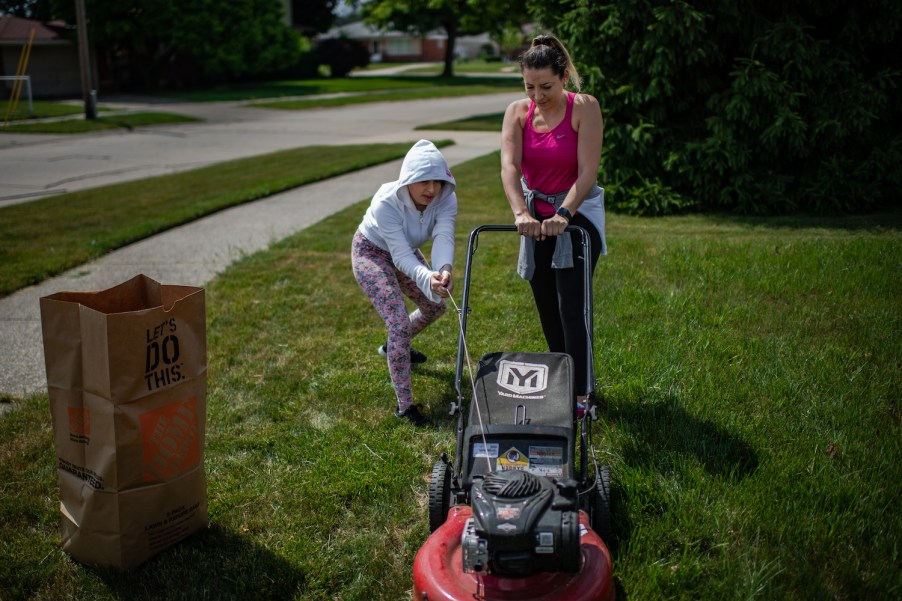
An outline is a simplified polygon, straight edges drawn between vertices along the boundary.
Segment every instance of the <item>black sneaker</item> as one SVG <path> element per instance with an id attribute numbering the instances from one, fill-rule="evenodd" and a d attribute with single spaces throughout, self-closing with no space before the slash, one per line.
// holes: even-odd
<path id="1" fill-rule="evenodd" d="M 434 425 L 432 421 L 421 413 L 419 409 L 419 405 L 412 405 L 405 412 L 400 412 L 398 408 L 395 409 L 395 416 L 400 419 L 405 419 L 417 427 L 433 427 Z"/>
<path id="2" fill-rule="evenodd" d="M 424 354 L 417 350 L 412 347 L 411 346 L 410 355 L 411 364 L 420 364 L 426 362 L 427 358 Z M 385 357 L 387 356 L 386 349 L 386 344 L 381 345 L 378 349 L 379 356 Z"/>

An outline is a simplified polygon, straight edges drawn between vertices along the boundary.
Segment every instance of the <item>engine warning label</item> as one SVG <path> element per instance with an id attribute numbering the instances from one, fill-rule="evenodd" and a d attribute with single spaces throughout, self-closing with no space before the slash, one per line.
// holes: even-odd
<path id="1" fill-rule="evenodd" d="M 563 447 L 557 446 L 532 445 L 528 446 L 524 443 L 519 445 L 510 443 L 506 450 L 497 443 L 491 443 L 473 442 L 471 457 L 475 459 L 486 459 L 493 460 L 494 465 L 493 469 L 501 471 L 511 470 L 526 471 L 538 476 L 557 478 L 564 476 L 564 452 Z M 528 453 L 524 453 L 521 448 L 528 449 Z"/>
<path id="2" fill-rule="evenodd" d="M 543 446 L 530 446 L 528 458 L 528 471 L 534 474 L 549 477 L 563 477 L 563 452 L 561 447 Z"/>
<path id="3" fill-rule="evenodd" d="M 497 459 L 498 469 L 503 470 L 528 470 L 530 463 L 529 459 L 520 451 L 515 447 L 511 447 Z"/>

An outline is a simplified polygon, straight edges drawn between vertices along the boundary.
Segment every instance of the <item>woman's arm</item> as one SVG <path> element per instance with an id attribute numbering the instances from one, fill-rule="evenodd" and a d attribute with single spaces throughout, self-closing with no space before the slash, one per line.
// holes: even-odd
<path id="1" fill-rule="evenodd" d="M 578 169 L 577 180 L 565 200 L 563 205 L 575 214 L 589 192 L 596 183 L 602 148 L 603 134 L 603 122 L 599 102 L 592 96 L 584 94 L 578 94 L 574 102 L 573 124 L 578 136 L 578 147 L 577 151 Z"/>
<path id="2" fill-rule="evenodd" d="M 523 138 L 523 120 L 528 110 L 528 100 L 520 100 L 512 103 L 508 106 L 504 116 L 502 128 L 501 159 L 501 177 L 504 191 L 514 216 L 518 232 L 523 236 L 541 237 L 541 224 L 528 211 L 520 182 Z"/>

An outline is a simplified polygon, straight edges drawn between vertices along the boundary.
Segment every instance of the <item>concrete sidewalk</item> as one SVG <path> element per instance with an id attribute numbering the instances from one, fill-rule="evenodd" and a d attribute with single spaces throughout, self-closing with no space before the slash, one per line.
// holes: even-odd
<path id="1" fill-rule="evenodd" d="M 400 167 L 400 160 L 302 187 L 217 213 L 126 247 L 37 285 L 19 291 L 0 301 L 0 393 L 22 396 L 46 390 L 39 302 L 40 297 L 60 291 L 84 291 L 105 289 L 142 273 L 164 283 L 196 285 L 204 285 L 236 259 L 265 248 L 288 235 L 310 226 L 336 211 L 371 196 L 380 185 L 397 177 Z M 363 132 L 355 142 L 364 142 L 454 138 L 456 144 L 442 149 L 451 166 L 494 151 L 500 147 L 499 133 L 469 132 L 413 132 L 410 125 L 377 136 L 383 125 Z M 464 116 L 474 113 L 471 108 L 463 108 Z M 203 154 L 197 149 L 193 148 L 195 160 Z M 291 147 L 304 145 L 295 139 Z"/>

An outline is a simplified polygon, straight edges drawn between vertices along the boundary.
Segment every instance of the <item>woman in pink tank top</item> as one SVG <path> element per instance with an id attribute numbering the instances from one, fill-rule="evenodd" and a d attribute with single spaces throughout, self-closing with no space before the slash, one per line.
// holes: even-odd
<path id="1" fill-rule="evenodd" d="M 598 101 L 591 95 L 569 92 L 564 88 L 569 81 L 579 90 L 579 77 L 567 51 L 558 39 L 550 35 L 539 35 L 519 59 L 527 98 L 511 103 L 506 110 L 503 123 L 501 156 L 502 182 L 522 242 L 519 272 L 530 282 L 545 337 L 551 352 L 564 352 L 573 356 L 576 373 L 575 388 L 579 406 L 585 407 L 594 388 L 594 361 L 591 320 L 586 320 L 583 261 L 591 261 L 593 274 L 599 256 L 605 253 L 603 192 L 596 182 L 602 147 L 603 121 Z M 569 224 L 581 226 L 589 233 L 591 244 L 590 256 L 583 258 L 581 240 L 577 233 L 564 233 Z M 572 261 L 563 260 L 557 237 L 572 238 Z"/>

